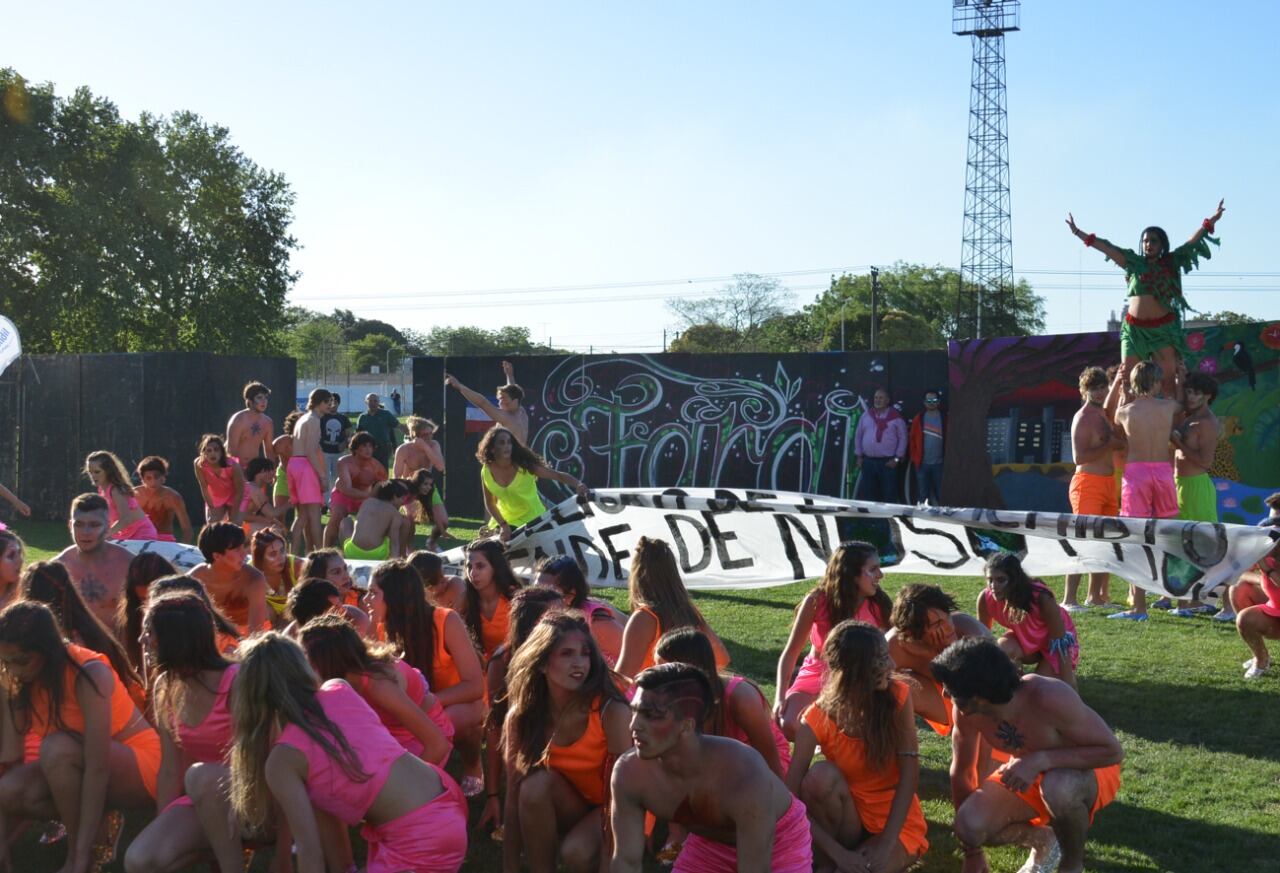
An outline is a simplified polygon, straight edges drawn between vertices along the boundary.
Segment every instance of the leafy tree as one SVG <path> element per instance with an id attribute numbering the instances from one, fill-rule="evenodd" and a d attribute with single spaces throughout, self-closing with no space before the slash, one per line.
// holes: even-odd
<path id="1" fill-rule="evenodd" d="M 669 345 L 669 351 L 676 353 L 711 353 L 737 349 L 741 340 L 740 334 L 730 328 L 715 324 L 697 324 L 688 328 L 678 335 Z"/>
<path id="2" fill-rule="evenodd" d="M 1216 313 L 1206 314 L 1200 317 L 1204 320 L 1216 322 L 1225 326 L 1245 324 L 1250 324 L 1259 320 L 1255 317 L 1228 310 L 1224 310 Z"/>
<path id="3" fill-rule="evenodd" d="M 529 328 L 508 326 L 493 331 L 471 326 L 449 327 L 438 326 L 433 328 L 424 336 L 418 337 L 422 353 L 435 356 L 492 355 L 510 354 L 514 355 L 559 354 L 568 352 L 532 342 Z"/>
<path id="4" fill-rule="evenodd" d="M 122 119 L 113 103 L 82 88 L 67 98 L 56 97 L 51 84 L 32 86 L 11 69 L 0 69 L 0 307 L 19 324 L 26 347 L 35 352 L 100 352 L 156 349 L 259 353 L 277 348 L 286 293 L 296 278 L 288 263 L 296 242 L 288 233 L 294 197 L 283 177 L 258 167 L 231 143 L 229 131 L 184 111 L 167 118 L 143 114 L 136 122 Z"/>
<path id="5" fill-rule="evenodd" d="M 349 342 L 347 347 L 351 369 L 356 372 L 371 372 L 373 366 L 379 367 L 381 372 L 395 372 L 400 366 L 404 356 L 404 346 L 382 334 L 371 333 L 359 339 Z"/>
<path id="6" fill-rule="evenodd" d="M 879 272 L 880 289 L 879 308 L 883 319 L 890 310 L 916 315 L 932 328 L 933 335 L 928 344 L 916 348 L 940 348 L 956 334 L 956 314 L 959 289 L 959 273 L 941 267 L 900 263 Z M 844 275 L 832 279 L 829 288 L 805 311 L 825 327 L 858 311 L 871 312 L 872 287 L 870 274 Z M 1045 312 L 1043 299 L 1022 279 L 1007 297 L 1005 312 L 986 314 L 986 335 L 1035 335 L 1043 332 Z M 929 338 L 918 330 L 915 339 L 923 341 Z"/>
<path id="7" fill-rule="evenodd" d="M 940 341 L 936 329 L 919 315 L 898 310 L 890 310 L 879 314 L 879 324 L 877 336 L 877 349 L 890 351 L 928 349 L 937 347 Z M 840 350 L 842 346 L 841 326 L 844 326 L 843 348 L 850 351 L 870 349 L 870 337 L 871 313 L 860 309 L 849 309 L 846 319 L 830 322 L 820 347 L 824 350 Z"/>
<path id="8" fill-rule="evenodd" d="M 683 329 L 709 324 L 725 328 L 744 338 L 759 328 L 768 320 L 784 316 L 793 304 L 793 294 L 776 279 L 745 273 L 735 275 L 733 282 L 725 286 L 713 297 L 700 299 L 676 299 L 668 302 L 668 308 L 681 320 Z"/>
<path id="9" fill-rule="evenodd" d="M 296 359 L 299 378 L 306 379 L 324 379 L 330 375 L 345 372 L 347 366 L 346 345 L 341 329 L 333 320 L 323 316 L 302 322 L 288 331 L 285 352 Z"/>

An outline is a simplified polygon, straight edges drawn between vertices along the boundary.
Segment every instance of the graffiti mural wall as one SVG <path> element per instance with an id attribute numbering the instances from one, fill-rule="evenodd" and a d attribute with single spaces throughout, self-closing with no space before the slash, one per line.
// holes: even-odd
<path id="1" fill-rule="evenodd" d="M 1068 511 L 1067 488 L 1072 472 L 1070 421 L 1079 405 L 1077 374 L 1088 365 L 1106 366 L 1119 361 L 1119 334 L 1094 333 L 1062 336 L 995 338 L 951 344 L 949 354 L 952 419 L 943 498 L 948 504 L 966 494 L 982 495 L 975 505 L 1044 511 Z M 1188 329 L 1189 367 L 1215 376 L 1221 391 L 1212 408 L 1222 427 L 1212 475 L 1218 491 L 1221 520 L 1249 524 L 1266 513 L 1261 500 L 1280 486 L 1280 322 Z"/>
<path id="2" fill-rule="evenodd" d="M 908 419 L 920 410 L 923 391 L 945 387 L 946 355 L 939 352 L 881 353 L 572 356 L 523 358 L 514 362 L 530 419 L 530 442 L 554 467 L 570 472 L 594 487 L 729 487 L 779 489 L 851 498 L 857 472 L 849 447 L 857 421 L 877 386 L 886 385 Z M 481 511 L 477 467 L 473 455 L 484 425 L 468 428 L 468 402 L 456 391 L 445 394 L 445 450 L 450 483 L 446 492 L 451 513 L 476 516 Z M 443 366 L 467 386 L 488 396 L 503 379 L 499 358 L 449 358 Z M 421 372 L 424 389 L 432 375 L 441 373 L 439 359 L 415 359 L 415 386 Z M 415 398 L 439 397 L 433 388 L 415 392 Z M 415 409 L 420 414 L 439 417 L 440 408 Z"/>

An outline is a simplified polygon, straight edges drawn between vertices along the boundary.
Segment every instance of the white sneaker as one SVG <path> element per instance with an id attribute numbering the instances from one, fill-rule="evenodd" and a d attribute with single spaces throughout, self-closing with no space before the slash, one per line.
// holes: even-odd
<path id="1" fill-rule="evenodd" d="M 1242 668 L 1246 670 L 1250 669 L 1254 666 L 1256 662 L 1255 658 L 1252 657 L 1242 663 Z"/>
<path id="2" fill-rule="evenodd" d="M 1215 614 L 1212 618 L 1213 621 L 1234 623 L 1236 619 L 1236 614 L 1233 612 L 1229 612 L 1225 609 Z"/>
<path id="3" fill-rule="evenodd" d="M 1060 844 L 1055 839 L 1049 849 L 1043 853 L 1043 859 L 1040 863 L 1036 863 L 1036 853 L 1032 852 L 1023 866 L 1019 869 L 1018 873 L 1056 873 L 1062 856 Z"/>
<path id="4" fill-rule="evenodd" d="M 1269 672 L 1269 665 L 1265 667 L 1260 667 L 1254 662 L 1245 672 L 1244 677 L 1246 680 L 1257 679 L 1265 675 Z"/>

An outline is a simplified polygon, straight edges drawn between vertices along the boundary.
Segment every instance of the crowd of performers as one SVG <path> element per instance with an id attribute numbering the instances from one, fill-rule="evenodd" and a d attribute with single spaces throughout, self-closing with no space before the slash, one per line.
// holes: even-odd
<path id="1" fill-rule="evenodd" d="M 72 544 L 53 560 L 28 563 L 20 537 L 0 529 L 0 869 L 9 868 L 9 842 L 25 828 L 42 830 L 41 842 L 65 842 L 69 873 L 96 870 L 116 856 L 125 810 L 156 810 L 122 854 L 125 871 L 175 871 L 206 860 L 237 871 L 256 850 L 274 851 L 274 870 L 356 870 L 351 828 L 360 827 L 368 872 L 459 870 L 476 838 L 500 840 L 503 870 L 640 870 L 646 849 L 678 871 L 904 871 L 930 851 L 920 801 L 916 718 L 952 741 L 951 784 L 963 872 L 988 870 L 983 847 L 1013 843 L 1031 850 L 1023 871 L 1081 871 L 1090 823 L 1118 792 L 1124 750 L 1104 721 L 1078 695 L 1075 674 L 1082 650 L 1072 619 L 1080 579 L 1069 580 L 1064 604 L 1012 554 L 993 554 L 973 616 L 936 585 L 908 584 L 889 597 L 875 546 L 855 541 L 837 546 L 815 588 L 801 600 L 777 663 L 775 700 L 729 669 L 729 652 L 687 594 L 673 550 L 661 539 L 641 538 L 631 552 L 627 612 L 595 598 L 574 558 L 548 558 L 525 580 L 509 564 L 504 544 L 513 528 L 543 512 L 535 481 L 550 477 L 584 493 L 584 484 L 547 466 L 526 444 L 527 424 L 510 371 L 495 406 L 451 377 L 447 381 L 496 418 L 476 453 L 492 529 L 465 547 L 464 575 L 450 576 L 434 548 L 411 551 L 417 523 L 430 526 L 432 548 L 448 524 L 436 486 L 443 465 L 432 422 L 412 418 L 402 446 L 374 395 L 339 457 L 325 458 L 344 435 L 333 395 L 319 388 L 274 437 L 262 385 L 251 383 L 225 437 L 205 435 L 194 463 L 207 515 L 195 542 L 205 561 L 183 575 L 154 550 L 134 554 L 111 539 L 191 539 L 183 498 L 165 486 L 166 461 L 152 457 L 138 464 L 138 486 L 111 452 L 91 453 L 84 471 L 98 490 L 75 498 L 67 519 Z M 1118 452 L 1125 451 L 1118 510 L 1147 518 L 1209 512 L 1199 484 L 1216 425 L 1207 409 L 1217 387 L 1176 365 L 1170 396 L 1160 396 L 1161 368 L 1146 358 L 1125 362 L 1111 380 L 1095 367 L 1085 371 L 1072 435 L 1078 471 L 1070 493 L 1078 513 L 1115 511 Z M 1252 653 L 1249 676 L 1267 672 L 1265 638 L 1280 639 L 1280 546 L 1231 589 L 1237 624 Z M 887 395 L 874 406 L 863 464 L 893 469 L 900 459 L 870 453 L 888 437 Z M 913 459 L 938 460 L 927 446 L 935 401 L 907 435 Z M 365 591 L 354 589 L 346 558 L 377 560 Z M 1093 577 L 1086 602 L 1106 602 L 1105 579 Z M 1144 615 L 1140 591 L 1126 617 Z M 1267 522 L 1280 524 L 1279 493 Z M 26 504 L 0 490 L 19 513 Z"/>

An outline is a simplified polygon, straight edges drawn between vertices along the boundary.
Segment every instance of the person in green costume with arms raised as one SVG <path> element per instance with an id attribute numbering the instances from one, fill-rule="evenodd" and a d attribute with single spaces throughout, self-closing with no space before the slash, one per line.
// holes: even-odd
<path id="1" fill-rule="evenodd" d="M 583 483 L 571 475 L 551 469 L 541 456 L 524 445 L 506 427 L 496 426 L 486 433 L 478 447 L 476 457 L 481 464 L 481 476 L 486 506 L 498 528 L 500 539 L 505 542 L 510 537 L 512 529 L 532 521 L 547 510 L 537 491 L 537 480 L 543 477 L 563 483 L 585 498 L 589 490 Z"/>
<path id="2" fill-rule="evenodd" d="M 1181 320 L 1189 307 L 1182 292 L 1181 276 L 1198 266 L 1201 258 L 1208 259 L 1212 256 L 1208 243 L 1219 244 L 1218 240 L 1211 236 L 1224 211 L 1224 201 L 1220 200 L 1216 213 L 1204 220 L 1201 225 L 1183 245 L 1171 250 L 1167 233 L 1161 228 L 1153 226 L 1143 230 L 1140 243 L 1142 254 L 1118 247 L 1094 234 L 1086 234 L 1077 227 L 1070 212 L 1066 222 L 1073 234 L 1088 246 L 1096 248 L 1125 271 L 1128 284 L 1129 307 L 1121 328 L 1121 353 L 1126 372 L 1138 361 L 1151 360 L 1161 368 L 1163 395 L 1174 398 L 1174 380 L 1179 357 L 1185 357 L 1187 350 Z"/>

